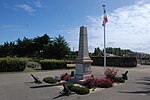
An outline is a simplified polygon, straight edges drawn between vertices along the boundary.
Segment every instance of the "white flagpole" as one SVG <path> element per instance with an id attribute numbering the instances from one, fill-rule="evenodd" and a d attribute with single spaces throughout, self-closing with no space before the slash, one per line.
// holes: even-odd
<path id="1" fill-rule="evenodd" d="M 106 24 L 105 19 L 103 16 L 103 19 L 104 23 L 103 22 L 104 26 L 103 25 L 104 29 L 104 73 L 105 75 L 106 65 L 106 41 L 105 28 Z M 104 13 L 103 15 L 104 17 L 105 16 L 105 5 L 102 5 Z"/>

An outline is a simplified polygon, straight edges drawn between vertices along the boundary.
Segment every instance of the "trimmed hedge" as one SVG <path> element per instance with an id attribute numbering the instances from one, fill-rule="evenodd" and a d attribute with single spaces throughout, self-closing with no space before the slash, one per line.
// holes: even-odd
<path id="1" fill-rule="evenodd" d="M 62 69 L 67 67 L 67 63 L 70 63 L 70 61 L 59 60 L 49 59 L 43 59 L 45 60 L 40 60 L 39 64 L 40 63 L 42 67 L 42 69 L 46 70 L 55 69 Z"/>
<path id="2" fill-rule="evenodd" d="M 66 86 L 68 87 L 70 91 L 75 92 L 77 94 L 83 95 L 88 94 L 89 94 L 90 91 L 89 88 L 86 87 L 74 86 L 74 84 L 70 84 Z"/>
<path id="3" fill-rule="evenodd" d="M 15 58 L 7 57 L 5 58 L 0 58 L 0 72 L 7 72 L 20 71 L 24 71 L 24 70 L 26 66 L 27 59 L 21 58 Z"/>
<path id="4" fill-rule="evenodd" d="M 107 57 L 106 60 L 107 58 L 106 62 L 107 60 L 107 66 L 111 66 L 122 67 L 136 67 L 137 65 L 137 59 L 134 57 Z M 94 65 L 103 66 L 104 64 L 104 57 L 91 57 L 91 58 L 93 61 L 92 65 Z"/>
<path id="5" fill-rule="evenodd" d="M 53 84 L 59 82 L 57 80 L 51 77 L 47 77 L 43 79 L 44 82 Z"/>
<path id="6" fill-rule="evenodd" d="M 119 83 L 124 83 L 126 81 L 121 77 L 115 77 L 114 80 L 114 82 Z"/>

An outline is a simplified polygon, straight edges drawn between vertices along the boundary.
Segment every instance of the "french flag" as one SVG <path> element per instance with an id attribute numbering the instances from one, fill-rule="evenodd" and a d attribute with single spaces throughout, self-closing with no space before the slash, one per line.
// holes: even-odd
<path id="1" fill-rule="evenodd" d="M 108 21 L 108 17 L 107 16 L 105 8 L 104 10 L 103 21 L 102 26 L 105 26 Z"/>

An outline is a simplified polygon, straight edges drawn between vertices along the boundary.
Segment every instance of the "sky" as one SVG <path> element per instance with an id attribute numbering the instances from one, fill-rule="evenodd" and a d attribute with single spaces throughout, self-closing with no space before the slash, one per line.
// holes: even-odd
<path id="1" fill-rule="evenodd" d="M 94 48 L 100 47 L 100 49 L 103 49 L 104 33 L 103 34 L 102 18 L 103 10 L 102 5 L 105 4 L 106 6 L 106 10 L 108 18 L 108 22 L 106 25 L 106 47 L 119 47 L 123 49 L 129 49 L 135 52 L 139 52 L 150 53 L 150 44 L 149 46 L 150 38 L 150 0 L 0 0 L 0 45 L 7 41 L 16 41 L 18 38 L 23 39 L 24 37 L 31 38 L 44 35 L 46 33 L 51 37 L 58 37 L 59 34 L 64 37 L 69 44 L 71 50 L 78 50 L 79 40 L 79 30 L 81 26 L 87 27 L 88 31 L 88 47 L 90 52 L 94 52 Z"/>

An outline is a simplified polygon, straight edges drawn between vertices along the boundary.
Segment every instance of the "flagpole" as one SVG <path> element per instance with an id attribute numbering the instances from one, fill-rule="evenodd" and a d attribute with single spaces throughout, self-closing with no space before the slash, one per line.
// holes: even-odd
<path id="1" fill-rule="evenodd" d="M 106 38 L 105 29 L 106 23 L 104 21 L 104 73 L 105 75 L 106 65 Z M 102 5 L 104 13 L 105 15 L 105 5 Z M 105 18 L 102 20 L 105 21 Z"/>

